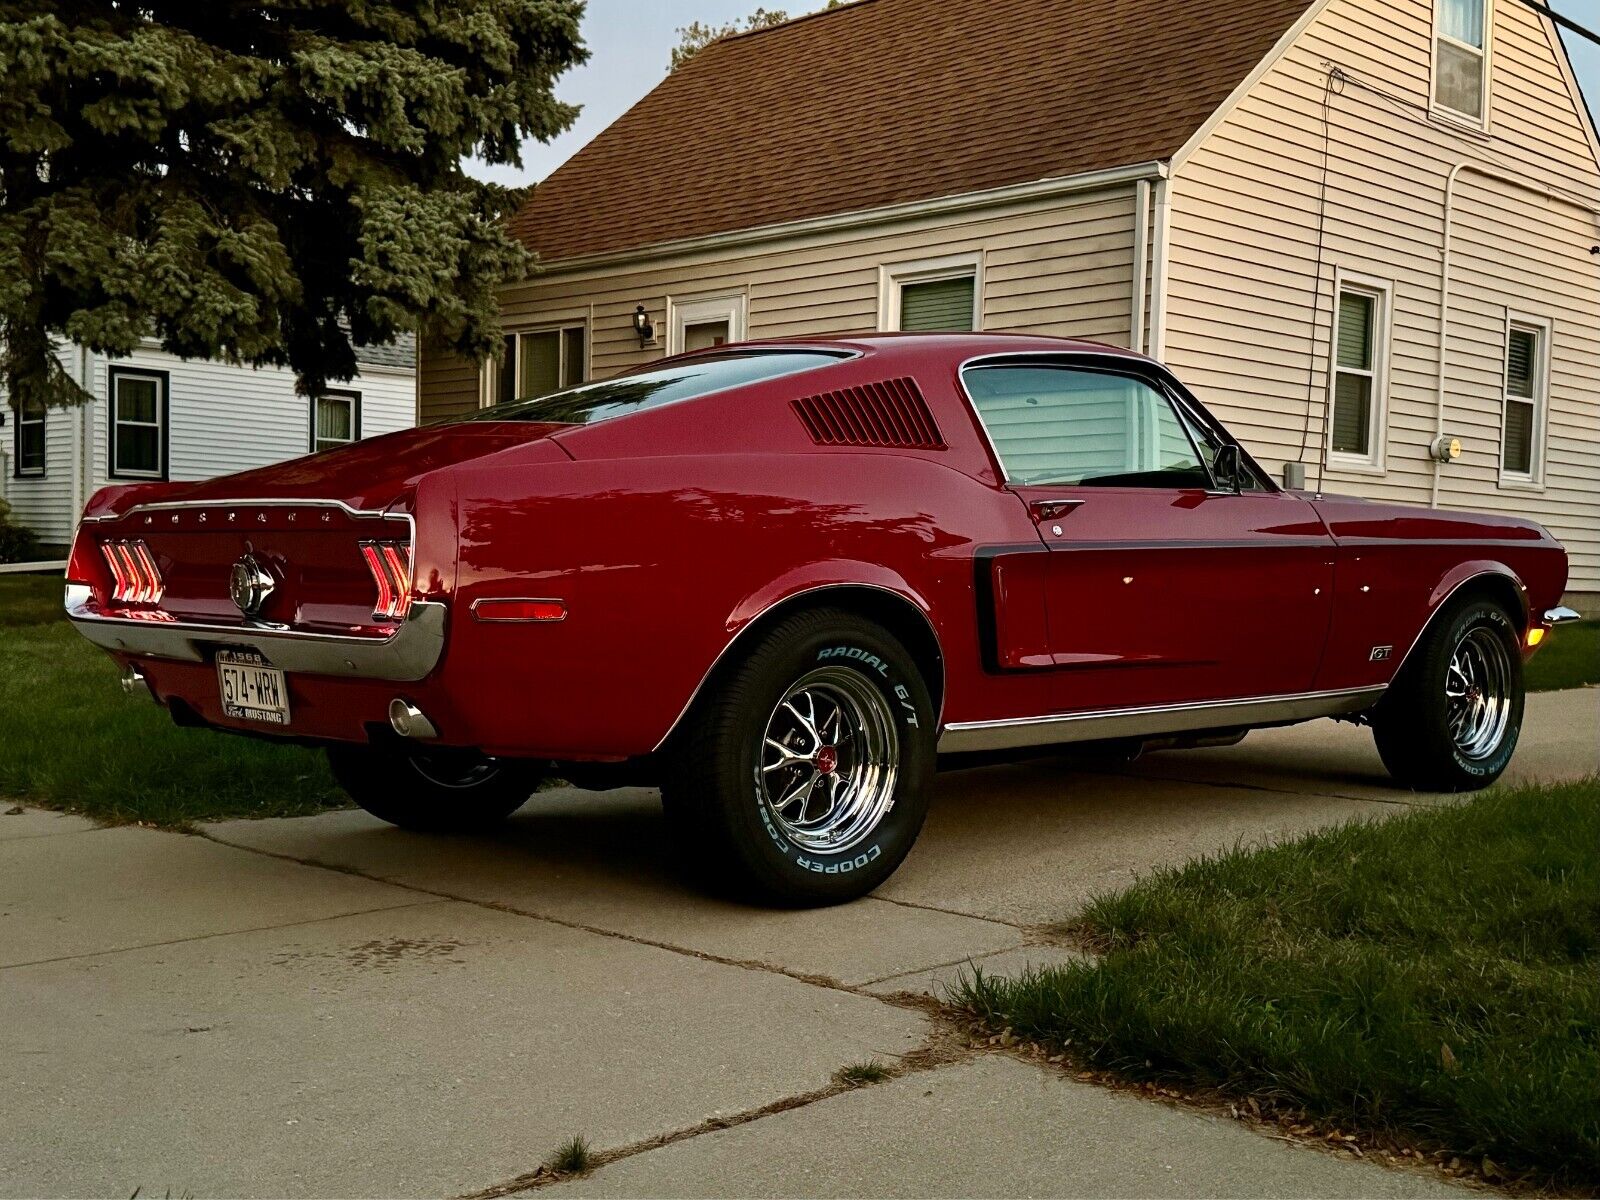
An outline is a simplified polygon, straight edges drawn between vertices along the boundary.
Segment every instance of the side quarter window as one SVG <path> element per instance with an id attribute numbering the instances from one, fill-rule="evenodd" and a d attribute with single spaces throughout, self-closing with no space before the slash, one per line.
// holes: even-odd
<path id="1" fill-rule="evenodd" d="M 1108 371 L 1042 364 L 991 364 L 974 366 L 963 373 L 965 386 L 1009 482 L 1020 485 L 1075 485 L 1103 487 L 1209 488 L 1213 480 L 1167 396 L 1143 381 Z"/>

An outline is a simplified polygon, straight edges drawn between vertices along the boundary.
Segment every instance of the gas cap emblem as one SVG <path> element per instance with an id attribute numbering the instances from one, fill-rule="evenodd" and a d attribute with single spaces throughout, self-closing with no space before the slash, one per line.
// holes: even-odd
<path id="1" fill-rule="evenodd" d="M 230 575 L 229 589 L 232 600 L 245 616 L 256 617 L 275 588 L 275 582 L 272 576 L 251 553 L 247 552 L 233 565 Z"/>

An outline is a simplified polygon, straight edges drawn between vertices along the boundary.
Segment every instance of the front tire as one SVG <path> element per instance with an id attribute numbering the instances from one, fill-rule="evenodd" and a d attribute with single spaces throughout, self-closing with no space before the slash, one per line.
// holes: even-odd
<path id="1" fill-rule="evenodd" d="M 1380 757 L 1396 781 L 1413 790 L 1447 792 L 1476 790 L 1490 785 L 1504 772 L 1515 750 L 1524 713 L 1525 695 L 1520 634 L 1513 619 L 1500 604 L 1488 599 L 1470 599 L 1436 619 L 1374 713 L 1373 730 Z"/>
<path id="2" fill-rule="evenodd" d="M 935 716 L 927 686 L 909 652 L 884 628 L 844 610 L 828 609 L 797 614 L 777 626 L 752 652 L 708 687 L 670 749 L 662 796 L 682 860 L 706 885 L 766 904 L 820 907 L 866 895 L 890 876 L 910 851 L 924 820 L 935 757 Z"/>
<path id="3" fill-rule="evenodd" d="M 479 832 L 497 825 L 524 804 L 541 781 L 544 771 L 530 764 L 489 759 L 472 752 L 444 750 L 428 751 L 405 745 L 340 745 L 327 748 L 328 761 L 336 780 L 356 804 L 378 818 L 401 828 L 430 833 Z"/>

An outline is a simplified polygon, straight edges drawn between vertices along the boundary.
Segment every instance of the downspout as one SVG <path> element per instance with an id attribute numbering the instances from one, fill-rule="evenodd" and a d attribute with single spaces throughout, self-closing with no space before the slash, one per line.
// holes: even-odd
<path id="1" fill-rule="evenodd" d="M 1153 270 L 1149 341 L 1149 355 L 1159 361 L 1164 361 L 1166 348 L 1168 261 L 1170 238 L 1170 186 L 1167 167 L 1163 165 L 1160 178 L 1155 183 L 1154 203 L 1155 207 L 1154 236 L 1152 248 Z"/>
<path id="2" fill-rule="evenodd" d="M 1436 449 L 1445 434 L 1446 424 L 1448 347 L 1447 342 L 1451 307 L 1450 290 L 1453 274 L 1453 208 L 1457 181 L 1464 172 L 1468 171 L 1542 197 L 1567 203 L 1592 217 L 1600 214 L 1592 203 L 1522 179 L 1470 160 L 1462 160 L 1449 172 L 1444 196 L 1440 304 L 1439 309 L 1436 393 L 1436 421 L 1430 506 L 1438 508 L 1444 462 Z"/>
<path id="3" fill-rule="evenodd" d="M 1139 179 L 1135 186 L 1135 234 L 1133 252 L 1133 277 L 1130 349 L 1137 353 L 1143 353 L 1145 349 L 1146 309 L 1148 291 L 1151 191 L 1149 180 Z"/>
<path id="4" fill-rule="evenodd" d="M 1444 195 L 1441 274 L 1441 292 L 1439 312 L 1436 392 L 1436 411 L 1435 448 L 1444 435 L 1446 423 L 1446 374 L 1448 358 L 1447 348 L 1453 257 L 1453 206 L 1456 183 L 1460 175 L 1470 164 L 1463 160 L 1451 169 L 1448 177 Z M 1436 449 L 1432 453 L 1432 473 L 1430 507 L 1438 508 L 1443 466 Z"/>
<path id="5" fill-rule="evenodd" d="M 87 459 L 92 452 L 89 448 L 92 438 L 86 431 L 86 417 L 92 416 L 94 399 L 78 405 L 71 418 L 72 436 L 71 440 L 73 465 L 71 491 L 74 534 L 78 519 L 86 506 L 88 497 L 86 493 Z M 77 348 L 78 367 L 77 380 L 80 387 L 92 397 L 92 356 L 88 348 L 80 344 Z"/>

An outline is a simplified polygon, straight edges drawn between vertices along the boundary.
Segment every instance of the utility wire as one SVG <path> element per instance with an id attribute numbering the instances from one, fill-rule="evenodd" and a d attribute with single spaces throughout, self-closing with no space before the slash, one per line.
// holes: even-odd
<path id="1" fill-rule="evenodd" d="M 1571 18 L 1555 10 L 1542 0 L 1519 0 L 1526 6 L 1547 17 L 1560 26 L 1600 46 L 1600 34 L 1580 24 Z"/>

